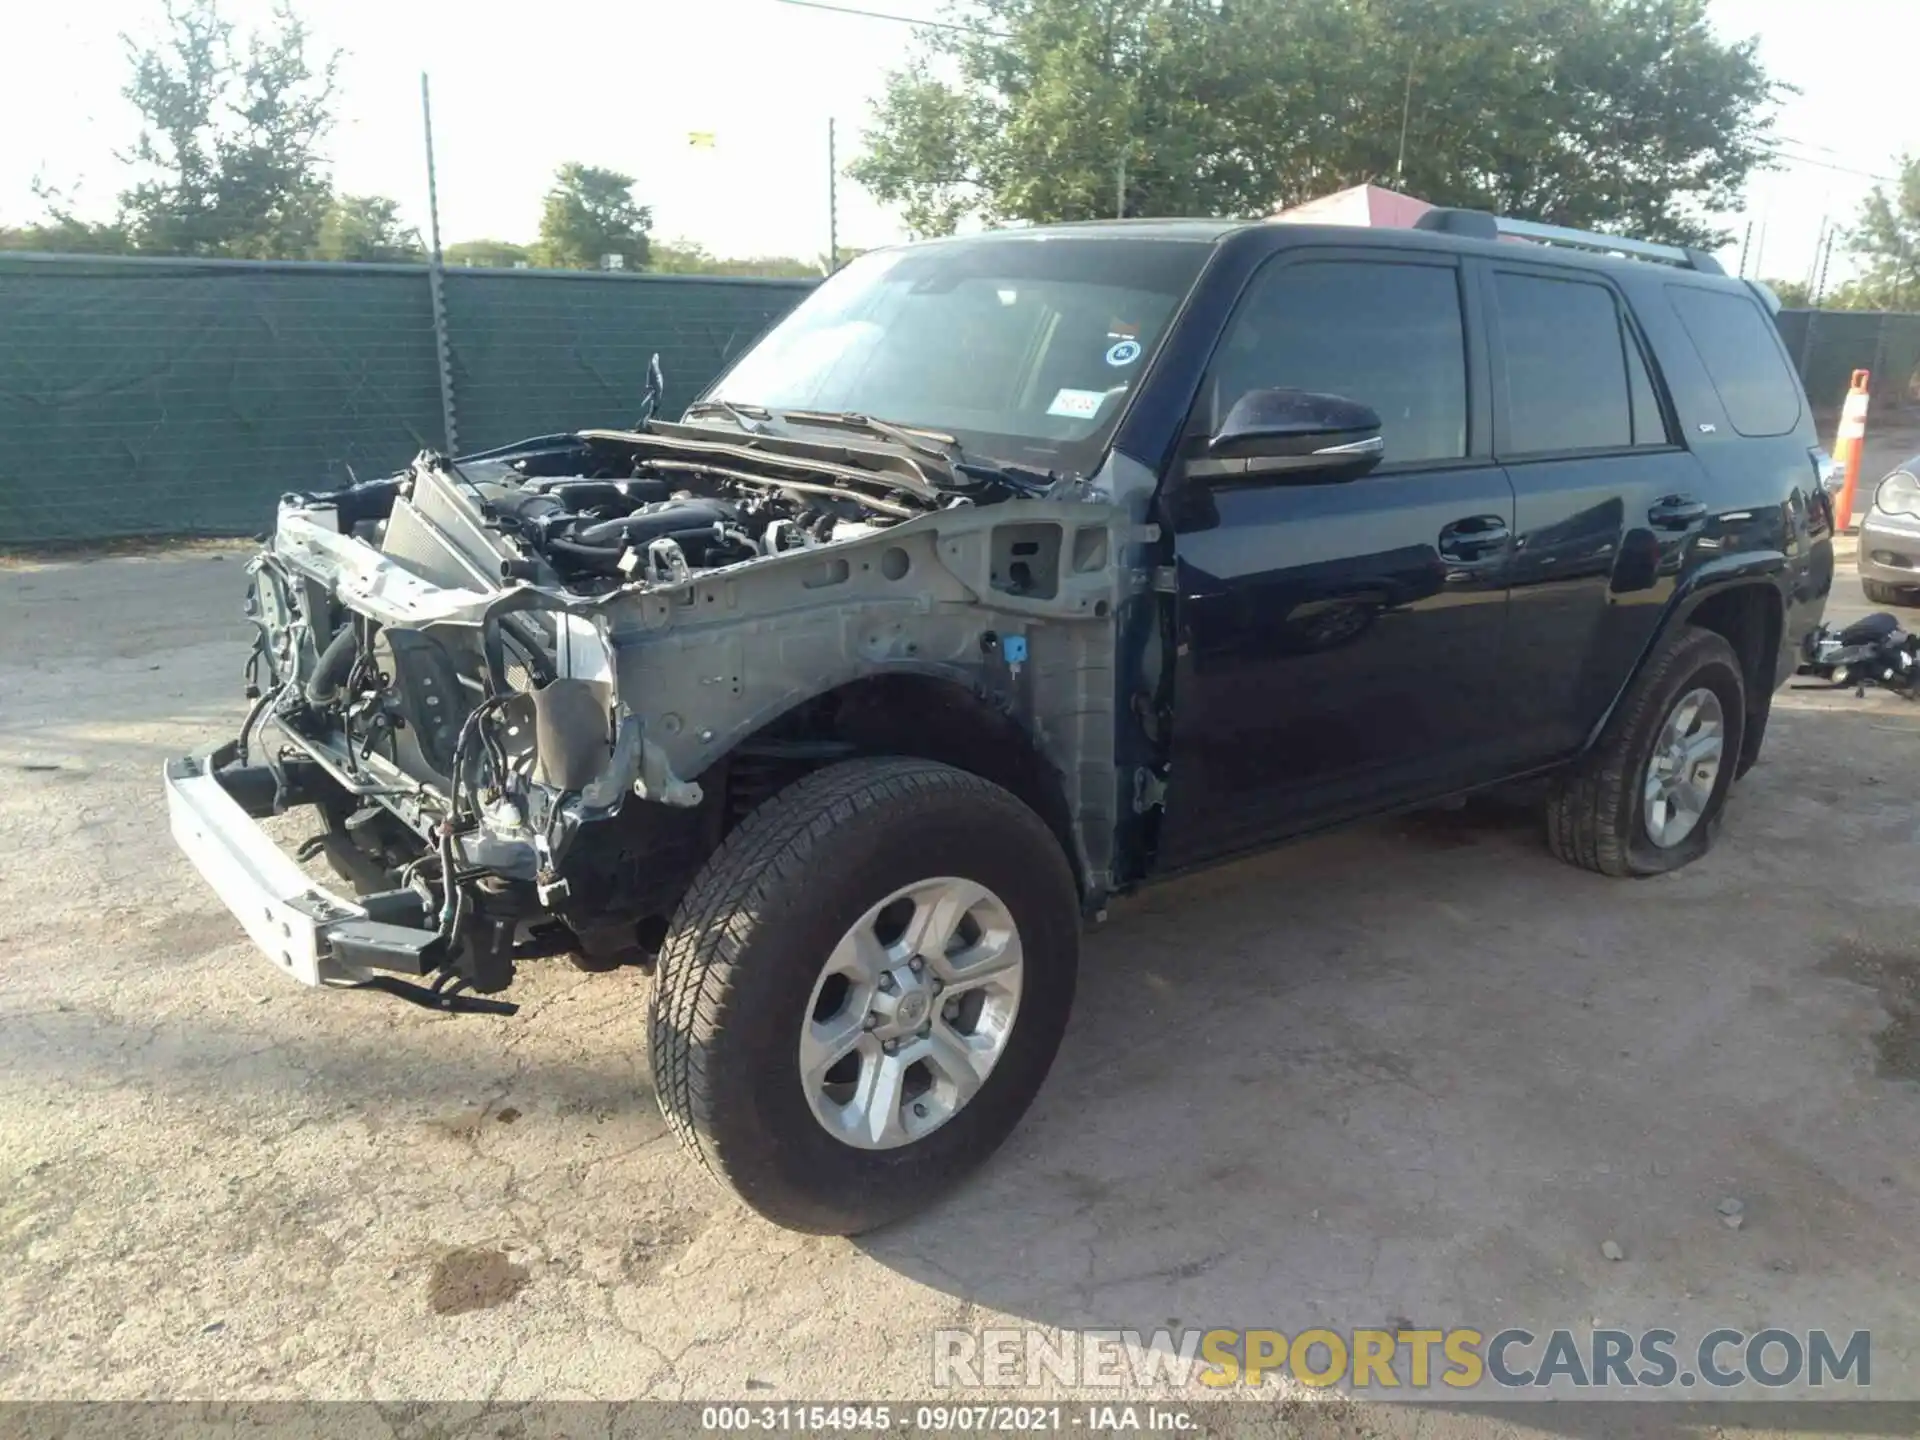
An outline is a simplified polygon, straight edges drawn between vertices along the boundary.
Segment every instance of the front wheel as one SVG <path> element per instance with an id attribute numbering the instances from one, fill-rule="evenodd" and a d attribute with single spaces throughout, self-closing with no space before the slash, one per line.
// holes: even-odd
<path id="1" fill-rule="evenodd" d="M 1911 606 L 1914 602 L 1914 590 L 1910 587 L 1905 587 L 1878 580 L 1863 577 L 1861 583 L 1863 594 L 1870 603 L 1891 606 Z"/>
<path id="2" fill-rule="evenodd" d="M 1644 876 L 1672 871 L 1704 854 L 1711 845 L 1742 754 L 1746 716 L 1745 683 L 1738 657 L 1722 635 L 1688 626 L 1646 666 L 1623 701 L 1598 748 L 1557 781 L 1547 807 L 1548 848 L 1566 862 L 1613 876 Z"/>
<path id="3" fill-rule="evenodd" d="M 968 773 L 917 759 L 849 761 L 806 777 L 752 813 L 710 859 L 681 904 L 660 955 L 650 1017 L 651 1064 L 662 1111 L 689 1151 L 756 1211 L 789 1228 L 817 1233 L 855 1234 L 925 1206 L 993 1152 L 1015 1126 L 1042 1084 L 1067 1022 L 1078 967 L 1078 893 L 1060 844 L 1037 816 L 1010 793 Z"/>

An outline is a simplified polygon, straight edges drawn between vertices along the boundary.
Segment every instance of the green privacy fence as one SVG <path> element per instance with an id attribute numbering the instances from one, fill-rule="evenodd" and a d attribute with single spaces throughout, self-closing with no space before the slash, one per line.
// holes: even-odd
<path id="1" fill-rule="evenodd" d="M 269 525 L 274 498 L 285 490 L 321 488 L 394 471 L 421 449 L 446 445 L 429 272 L 425 267 L 0 255 L 0 544 L 21 545 L 138 535 L 254 533 Z M 733 357 L 806 293 L 805 281 L 459 269 L 444 272 L 450 389 L 461 450 L 478 450 L 528 435 L 636 419 L 650 355 L 659 353 L 667 384 L 664 411 L 677 412 Z"/>
<path id="2" fill-rule="evenodd" d="M 1800 370 L 1813 406 L 1820 411 L 1839 409 L 1849 388 L 1852 373 L 1862 368 L 1871 372 L 1872 410 L 1880 412 L 1920 405 L 1920 313 L 1794 310 L 1781 312 L 1776 319 L 1783 339 Z"/>
<path id="3" fill-rule="evenodd" d="M 641 400 L 649 355 L 660 353 L 667 386 L 664 409 L 673 414 L 808 289 L 808 281 L 464 269 L 444 272 L 448 364 L 444 392 L 426 267 L 0 255 L 0 545 L 26 545 L 138 535 L 255 533 L 269 524 L 274 497 L 287 490 L 321 488 L 396 470 L 422 448 L 446 446 L 442 399 L 451 398 L 461 450 L 483 449 L 527 435 L 632 421 Z M 1920 403 L 1920 314 L 1785 310 L 1777 320 L 1817 409 L 1837 408 L 1853 369 L 1873 371 L 1875 411 Z"/>

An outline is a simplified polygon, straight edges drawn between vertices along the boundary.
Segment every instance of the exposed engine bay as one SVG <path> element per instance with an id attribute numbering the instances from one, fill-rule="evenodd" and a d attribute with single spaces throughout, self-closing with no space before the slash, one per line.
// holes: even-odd
<path id="1" fill-rule="evenodd" d="M 353 882 L 363 916 L 336 920 L 317 954 L 318 983 L 367 983 L 371 971 L 399 971 L 485 992 L 505 986 L 516 958 L 564 950 L 613 961 L 644 956 L 689 878 L 747 806 L 806 768 L 859 752 L 874 716 L 929 679 L 953 682 L 1007 727 L 1008 753 L 1042 748 L 1065 793 L 1090 873 L 1104 876 L 1121 786 L 1112 778 L 1113 641 L 1120 603 L 1145 580 L 1122 566 L 1144 532 L 1095 485 L 963 460 L 949 437 L 832 416 L 859 438 L 799 438 L 685 423 L 551 436 L 456 460 L 426 452 L 401 474 L 326 493 L 283 497 L 274 539 L 251 566 L 252 710 L 237 742 L 215 756 L 223 788 L 255 816 L 312 803 L 325 827 L 307 846 Z"/>
<path id="2" fill-rule="evenodd" d="M 864 535 L 935 509 L 1033 492 L 1038 482 L 956 461 L 934 447 L 947 437 L 929 437 L 919 454 L 819 442 L 735 437 L 708 427 L 655 425 L 644 431 L 586 431 L 453 462 L 425 456 L 408 475 L 327 498 L 341 505 L 343 528 L 386 549 L 392 498 L 407 494 L 423 468 L 438 472 L 478 504 L 481 525 L 496 537 L 502 579 L 558 584 L 579 595 L 605 595 L 635 583 L 676 584 L 696 573 Z"/>

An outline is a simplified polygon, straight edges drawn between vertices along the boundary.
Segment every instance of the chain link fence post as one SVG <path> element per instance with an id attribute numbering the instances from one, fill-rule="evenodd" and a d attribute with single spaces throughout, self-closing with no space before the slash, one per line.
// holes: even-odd
<path id="1" fill-rule="evenodd" d="M 421 75 L 421 94 L 426 155 L 431 246 L 428 271 L 445 448 L 448 457 L 458 453 L 457 425 L 450 343 L 445 303 L 444 270 L 437 206 L 437 181 L 434 152 L 428 75 L 424 70 Z"/>

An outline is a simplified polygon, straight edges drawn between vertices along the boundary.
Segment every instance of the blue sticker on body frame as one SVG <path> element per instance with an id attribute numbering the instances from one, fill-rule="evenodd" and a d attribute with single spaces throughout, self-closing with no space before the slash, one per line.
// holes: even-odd
<path id="1" fill-rule="evenodd" d="M 1109 348 L 1105 357 L 1107 364 L 1114 367 L 1123 367 L 1131 364 L 1139 358 L 1143 348 L 1137 340 L 1128 339 L 1118 342 Z"/>

